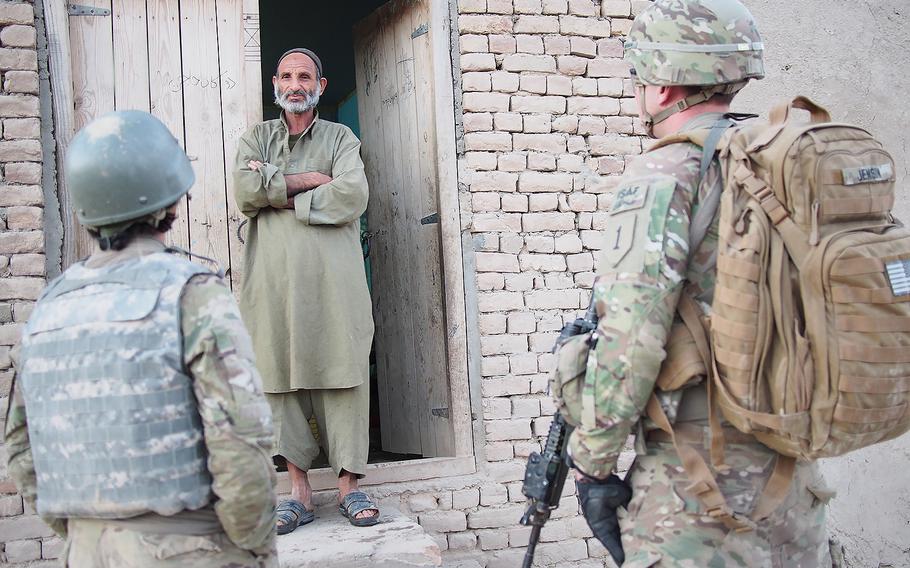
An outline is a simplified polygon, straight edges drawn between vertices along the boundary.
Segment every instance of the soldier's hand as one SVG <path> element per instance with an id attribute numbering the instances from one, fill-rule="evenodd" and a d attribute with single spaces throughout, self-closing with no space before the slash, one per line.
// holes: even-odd
<path id="1" fill-rule="evenodd" d="M 254 160 L 250 160 L 247 165 L 250 169 L 254 171 L 258 171 L 259 168 L 264 164 L 260 161 Z"/>
<path id="2" fill-rule="evenodd" d="M 605 547 L 618 565 L 622 565 L 625 559 L 620 537 L 620 530 L 617 515 L 617 509 L 628 504 L 632 495 L 631 489 L 627 483 L 613 473 L 605 480 L 599 480 L 582 474 L 576 477 L 577 493 L 583 514 L 594 535 Z"/>

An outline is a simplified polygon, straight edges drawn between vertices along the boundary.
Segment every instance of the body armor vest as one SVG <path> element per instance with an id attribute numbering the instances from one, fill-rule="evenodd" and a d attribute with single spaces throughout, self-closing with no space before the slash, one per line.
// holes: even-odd
<path id="1" fill-rule="evenodd" d="M 195 510 L 209 503 L 212 497 L 202 426 L 191 381 L 184 367 L 180 313 L 180 295 L 189 279 L 207 269 L 162 251 L 95 269 L 78 262 L 53 281 L 43 293 L 23 333 L 20 379 L 28 415 L 28 429 L 37 477 L 37 513 L 60 517 L 125 518 L 151 512 L 169 516 L 185 509 Z"/>

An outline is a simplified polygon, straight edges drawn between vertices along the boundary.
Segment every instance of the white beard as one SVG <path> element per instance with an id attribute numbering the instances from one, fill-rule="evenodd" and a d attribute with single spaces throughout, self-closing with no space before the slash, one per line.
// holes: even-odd
<path id="1" fill-rule="evenodd" d="M 299 102 L 289 101 L 288 98 L 290 91 L 285 91 L 284 93 L 280 93 L 278 86 L 274 85 L 274 97 L 275 103 L 285 111 L 294 114 L 302 114 L 316 107 L 319 102 L 321 93 L 318 84 L 314 93 L 308 92 L 304 89 L 293 92 L 296 94 L 303 94 L 304 100 Z"/>

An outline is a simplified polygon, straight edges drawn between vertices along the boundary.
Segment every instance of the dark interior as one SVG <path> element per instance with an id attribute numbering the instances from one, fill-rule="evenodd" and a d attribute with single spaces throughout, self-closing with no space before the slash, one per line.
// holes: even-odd
<path id="1" fill-rule="evenodd" d="M 346 0 L 320 1 L 306 0 L 301 2 L 260 2 L 263 113 L 265 119 L 278 118 L 278 110 L 273 101 L 273 89 L 271 80 L 275 72 L 278 57 L 287 50 L 296 47 L 305 47 L 314 51 L 321 59 L 325 75 L 329 82 L 327 89 L 321 100 L 320 111 L 324 114 L 328 113 L 355 90 L 354 58 L 352 32 L 353 25 L 383 4 L 387 0 Z"/>

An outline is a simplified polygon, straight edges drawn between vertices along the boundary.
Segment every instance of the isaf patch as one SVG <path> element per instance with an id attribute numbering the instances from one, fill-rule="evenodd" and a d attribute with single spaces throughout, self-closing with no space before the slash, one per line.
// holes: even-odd
<path id="1" fill-rule="evenodd" d="M 643 272 L 648 258 L 659 252 L 664 238 L 664 232 L 671 199 L 676 187 L 676 180 L 664 176 L 642 180 L 637 183 L 623 186 L 618 190 L 603 235 L 602 264 L 599 270 L 605 273 L 627 272 L 632 273 Z"/>
<path id="2" fill-rule="evenodd" d="M 627 211 L 639 209 L 644 206 L 648 195 L 648 185 L 633 185 L 621 187 L 618 191 L 611 207 L 610 214 L 615 215 Z"/>

